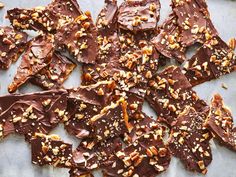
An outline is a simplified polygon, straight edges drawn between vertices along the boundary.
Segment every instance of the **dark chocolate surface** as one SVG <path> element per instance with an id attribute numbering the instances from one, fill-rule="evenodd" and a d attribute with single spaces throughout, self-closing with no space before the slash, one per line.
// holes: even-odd
<path id="1" fill-rule="evenodd" d="M 137 32 L 142 31 L 153 30 L 156 28 L 160 13 L 160 4 L 159 0 L 126 0 L 126 1 L 122 3 L 119 9 L 118 19 L 119 27 L 123 29 L 129 30 L 136 33 Z"/>
<path id="2" fill-rule="evenodd" d="M 204 101 L 199 98 L 196 92 L 192 90 L 192 87 L 185 76 L 181 72 L 181 68 L 174 66 L 170 66 L 160 73 L 155 76 L 149 83 L 149 87 L 146 98 L 151 107 L 155 110 L 157 114 L 161 119 L 166 121 L 166 123 L 170 125 L 175 122 L 176 119 L 179 113 L 183 111 L 186 106 L 190 106 L 194 107 L 198 111 L 205 111 L 208 109 L 207 105 Z"/>
<path id="3" fill-rule="evenodd" d="M 159 131 L 150 132 L 138 138 L 135 142 L 123 149 L 119 151 L 108 160 L 103 170 L 104 176 L 115 177 L 119 177 L 125 176 L 123 177 L 133 176 L 154 177 L 158 174 L 162 173 L 164 171 L 168 168 L 170 161 L 170 153 L 167 147 L 163 143 L 162 138 L 159 134 Z"/>
<path id="4" fill-rule="evenodd" d="M 19 134 L 24 135 L 27 141 L 30 141 L 31 138 L 36 132 L 41 133 L 45 133 L 45 134 L 49 133 L 52 129 L 56 127 L 61 120 L 64 119 L 67 105 L 67 92 L 63 90 L 55 91 L 51 91 L 34 93 L 30 94 L 21 95 L 17 94 L 2 96 L 0 98 L 0 121 L 2 125 L 3 130 L 3 136 L 7 136 L 9 133 L 13 133 L 14 131 Z"/>
<path id="5" fill-rule="evenodd" d="M 95 63 L 96 58 L 97 56 L 98 48 L 97 39 L 96 41 L 97 35 L 97 30 L 94 24 L 93 23 L 92 18 L 90 12 L 86 12 L 84 13 L 79 16 L 72 22 L 66 25 L 65 25 L 59 30 L 58 31 L 55 36 L 57 48 L 60 50 L 61 49 L 67 49 L 72 56 L 79 62 L 86 63 L 86 64 L 91 63 Z"/>
<path id="6" fill-rule="evenodd" d="M 180 1 L 176 0 L 172 0 L 172 8 L 178 19 L 177 22 L 180 27 L 182 30 L 181 41 L 182 45 L 186 46 L 190 46 L 196 43 L 196 42 L 203 43 L 211 36 L 214 36 L 218 34 L 218 33 L 213 24 L 210 18 L 210 13 L 209 15 L 208 7 L 205 0 L 186 0 Z"/>
<path id="7" fill-rule="evenodd" d="M 72 145 L 67 143 L 65 143 L 56 135 L 52 135 L 36 134 L 34 138 L 33 137 L 31 146 L 32 154 L 32 163 L 35 164 L 42 166 L 47 165 L 51 165 L 55 167 L 61 167 L 68 168 L 72 166 Z"/>
<path id="8" fill-rule="evenodd" d="M 159 34 L 154 37 L 151 41 L 157 50 L 159 52 L 163 55 L 168 58 L 172 58 L 176 60 L 181 63 L 185 61 L 186 59 L 185 53 L 186 49 L 181 43 L 181 30 L 179 26 L 177 24 L 177 19 L 176 15 L 172 13 L 173 14 L 170 14 L 168 18 L 161 26 Z"/>
<path id="9" fill-rule="evenodd" d="M 49 35 L 40 35 L 33 39 L 32 39 L 26 52 L 23 56 L 22 59 L 20 66 L 18 68 L 12 83 L 9 85 L 8 90 L 11 93 L 15 92 L 18 88 L 35 75 L 39 72 L 50 63 L 52 59 L 52 55 L 54 50 L 53 45 L 53 36 Z"/>
<path id="10" fill-rule="evenodd" d="M 30 82 L 46 90 L 53 89 L 61 88 L 63 86 L 62 85 L 69 76 L 76 66 L 75 64 L 66 57 L 57 52 L 54 52 L 53 54 L 51 63 L 40 71 L 31 79 L 30 78 Z"/>
<path id="11" fill-rule="evenodd" d="M 197 172 L 205 174 L 207 173 L 207 166 L 211 163 L 212 159 L 210 144 L 209 142 L 211 138 L 211 134 L 203 125 L 206 118 L 206 115 L 203 113 L 196 112 L 194 108 L 187 107 L 179 116 L 176 122 L 171 131 L 170 139 L 169 144 L 170 149 L 174 156 L 178 157 L 184 165 L 188 170 Z"/>
<path id="12" fill-rule="evenodd" d="M 221 96 L 219 94 L 215 94 L 211 102 L 210 113 L 206 122 L 206 125 L 209 130 L 213 133 L 215 139 L 223 146 L 225 146 L 230 149 L 234 151 L 236 151 L 236 129 L 234 126 L 234 124 L 232 114 L 229 108 L 226 107 Z"/>
<path id="13" fill-rule="evenodd" d="M 193 86 L 197 85 L 210 80 L 218 78 L 223 75 L 230 73 L 235 70 L 236 61 L 234 52 L 230 48 L 219 36 L 217 36 L 212 38 L 206 42 L 204 44 L 191 59 L 184 64 L 183 68 L 183 72 Z"/>
<path id="14" fill-rule="evenodd" d="M 30 30 L 42 31 L 47 32 L 54 33 L 59 29 L 65 25 L 71 22 L 78 16 L 82 14 L 82 12 L 76 0 L 53 0 L 51 3 L 46 6 L 40 6 L 30 9 L 25 9 L 15 8 L 7 11 L 7 16 L 9 19 L 13 27 L 17 29 Z"/>
<path id="15" fill-rule="evenodd" d="M 0 69 L 8 69 L 10 66 L 12 62 L 16 62 L 17 61 L 19 57 L 25 49 L 27 45 L 27 39 L 28 35 L 27 34 L 23 32 L 17 31 L 10 27 L 1 27 L 0 30 Z"/>
<path id="16" fill-rule="evenodd" d="M 100 113 L 101 109 L 106 105 L 109 104 L 111 98 L 110 97 L 112 93 L 114 88 L 112 88 L 112 82 L 105 81 L 103 82 L 98 82 L 97 84 L 88 86 L 81 86 L 81 87 L 77 89 L 69 90 L 68 103 L 67 111 L 68 113 L 68 119 L 64 120 L 65 127 L 67 131 L 71 134 L 76 136 L 78 138 L 85 138 L 91 136 L 92 136 L 92 128 L 89 124 L 90 119 L 94 116 Z"/>

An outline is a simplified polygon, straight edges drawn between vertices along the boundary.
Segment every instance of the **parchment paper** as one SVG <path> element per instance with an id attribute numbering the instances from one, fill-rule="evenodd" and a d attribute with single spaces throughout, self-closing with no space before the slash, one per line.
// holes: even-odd
<path id="1" fill-rule="evenodd" d="M 16 135 L 12 135 L 0 142 L 0 177 L 65 177 L 69 176 L 68 169 L 61 169 L 49 167 L 44 167 L 42 168 L 35 165 L 31 164 L 31 153 L 30 146 L 24 140 L 24 138 Z M 208 4 L 212 19 L 222 38 L 227 41 L 232 37 L 236 37 L 236 1 L 224 0 L 208 0 Z M 200 97 L 209 103 L 214 93 L 220 93 L 223 97 L 225 102 L 231 109 L 233 113 L 235 122 L 236 120 L 236 72 L 222 77 L 220 79 L 205 83 L 195 88 Z M 236 177 L 236 153 L 228 150 L 225 148 L 220 146 L 212 141 L 213 160 L 211 164 L 209 165 L 206 177 Z M 6 15 L 6 10 L 16 7 L 28 8 L 40 5 L 47 5 L 51 0 L 1 0 L 5 5 L 4 9 L 0 10 L 0 25 L 9 25 L 9 21 L 3 17 Z M 186 171 L 180 161 L 176 158 L 172 158 L 170 167 L 167 171 L 159 176 L 162 177 L 197 177 L 202 175 Z M 7 94 L 7 87 L 13 78 L 20 60 L 7 71 L 0 71 L 0 95 Z M 103 6 L 103 0 L 78 0 L 80 5 L 83 10 L 91 10 L 94 20 Z M 65 132 L 62 124 L 51 133 L 57 133 L 67 142 L 72 142 L 75 149 L 79 142 L 79 141 Z M 75 87 L 79 86 L 80 82 L 80 67 L 78 66 L 77 68 L 66 82 L 65 86 L 69 88 L 74 86 Z M 162 7 L 161 12 L 161 20 L 159 24 L 166 18 L 170 11 L 170 0 L 161 0 Z M 18 92 L 23 93 L 35 91 L 39 91 L 40 89 L 29 84 L 21 88 Z M 155 113 L 145 103 L 144 109 L 147 114 L 155 117 Z M 227 91 L 221 87 L 222 83 L 225 83 L 228 87 Z M 98 177 L 102 176 L 100 172 L 96 172 L 95 176 Z M 30 32 L 33 37 L 34 33 Z"/>

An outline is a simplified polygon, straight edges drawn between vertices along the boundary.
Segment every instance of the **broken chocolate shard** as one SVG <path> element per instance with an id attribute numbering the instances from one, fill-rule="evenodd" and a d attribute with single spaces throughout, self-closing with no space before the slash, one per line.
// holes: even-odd
<path id="1" fill-rule="evenodd" d="M 40 166 L 49 165 L 56 167 L 70 168 L 72 165 L 72 144 L 69 144 L 62 141 L 59 136 L 55 135 L 47 135 L 36 133 L 31 143 L 32 155 L 32 163 Z"/>
<path id="2" fill-rule="evenodd" d="M 178 62 L 183 63 L 186 59 L 185 53 L 186 49 L 181 43 L 181 30 L 179 26 L 177 24 L 177 17 L 174 15 L 176 14 L 170 14 L 168 19 L 162 24 L 160 31 L 160 33 L 154 37 L 151 41 L 157 50 L 159 52 L 164 56 L 168 58 L 172 58 L 177 60 Z"/>
<path id="3" fill-rule="evenodd" d="M 71 22 L 78 16 L 82 14 L 82 12 L 76 0 L 53 0 L 49 5 L 45 6 L 39 6 L 32 9 L 23 9 L 15 8 L 7 11 L 7 16 L 9 19 L 13 27 L 17 29 L 29 30 L 42 31 L 47 32 L 54 33 L 59 29 L 65 25 Z"/>
<path id="4" fill-rule="evenodd" d="M 212 159 L 212 155 L 209 141 L 210 141 L 212 137 L 210 132 L 205 128 L 203 124 L 206 119 L 206 115 L 203 113 L 196 112 L 194 108 L 190 107 L 186 107 L 186 108 L 179 116 L 175 124 L 172 128 L 170 138 L 168 143 L 171 151 L 173 155 L 179 158 L 188 170 L 205 174 L 207 173 L 207 166 L 211 163 Z"/>
<path id="5" fill-rule="evenodd" d="M 121 28 L 127 30 L 129 30 L 135 33 L 140 31 L 155 30 L 160 14 L 160 4 L 159 0 L 131 0 L 132 1 L 128 0 L 124 2 L 123 2 L 119 8 L 118 21 L 120 29 Z"/>
<path id="6" fill-rule="evenodd" d="M 18 68 L 12 83 L 9 85 L 8 90 L 10 93 L 14 92 L 22 85 L 39 72 L 44 68 L 50 63 L 52 59 L 52 55 L 54 50 L 53 45 L 53 40 L 54 40 L 53 36 L 49 35 L 45 36 L 46 35 L 40 35 L 35 38 L 31 41 L 27 50 L 25 54 L 23 55 L 21 63 L 19 67 Z"/>
<path id="7" fill-rule="evenodd" d="M 102 82 L 98 82 L 97 84 L 93 85 L 86 86 L 82 86 L 76 89 L 69 90 L 67 113 L 68 112 L 67 118 L 68 119 L 64 120 L 65 128 L 70 134 L 74 135 L 78 138 L 85 138 L 91 136 L 92 136 L 92 128 L 89 124 L 90 119 L 94 116 L 100 113 L 101 109 L 106 105 L 109 104 L 111 95 L 113 92 L 114 86 L 112 81 L 104 81 Z"/>
<path id="8" fill-rule="evenodd" d="M 54 52 L 53 54 L 51 63 L 40 71 L 30 79 L 30 82 L 46 90 L 53 89 L 61 88 L 63 86 L 62 85 L 69 76 L 76 66 L 71 60 L 66 57 L 62 55 L 58 52 Z"/>
<path id="9" fill-rule="evenodd" d="M 158 133 L 154 131 L 155 132 L 150 132 L 138 138 L 135 142 L 123 149 L 119 151 L 108 160 L 103 168 L 103 173 L 105 176 L 114 177 L 142 176 L 155 177 L 156 175 L 161 173 L 167 169 L 169 165 L 170 161 L 170 152 L 167 147 L 163 144 L 162 138 Z"/>
<path id="10" fill-rule="evenodd" d="M 65 113 L 67 105 L 67 92 L 64 90 L 52 91 L 42 92 L 27 94 L 16 94 L 8 95 L 0 97 L 0 118 L 3 130 L 4 136 L 14 131 L 21 135 L 25 135 L 26 140 L 30 141 L 35 132 L 41 133 L 45 133 L 45 134 L 49 133 L 52 129 L 56 127 L 61 120 L 66 116 Z"/>
<path id="11" fill-rule="evenodd" d="M 97 37 L 97 31 L 96 27 L 93 23 L 92 18 L 90 12 L 85 12 L 85 13 L 77 17 L 73 22 L 66 25 L 57 32 L 55 36 L 56 41 L 56 45 L 59 50 L 64 50 L 64 49 L 68 50 L 71 55 L 79 62 L 85 63 L 87 64 L 91 63 L 95 63 L 95 62 L 97 55 L 98 50 Z"/>
<path id="12" fill-rule="evenodd" d="M 148 116 L 144 113 L 143 112 L 139 112 L 139 114 L 137 118 L 135 114 L 134 117 L 130 117 L 130 123 L 132 127 L 132 131 L 129 133 L 125 134 L 124 141 L 128 143 L 128 144 L 132 144 L 134 142 L 139 138 L 142 136 L 158 129 L 160 133 L 159 134 L 160 136 L 164 136 L 164 133 L 162 129 L 161 128 L 165 129 L 164 128 L 164 127 L 159 124 L 157 120 L 155 120 L 152 118 Z"/>
<path id="13" fill-rule="evenodd" d="M 117 67 L 115 66 L 119 65 L 118 62 L 120 54 L 120 45 L 118 35 L 115 31 L 113 34 L 108 34 L 110 35 L 104 34 L 105 35 L 100 35 L 97 37 L 98 47 L 98 54 L 97 58 L 98 58 L 96 63 L 99 64 L 108 63 L 112 66 L 113 66 Z"/>
<path id="14" fill-rule="evenodd" d="M 117 0 L 105 0 L 105 3 L 104 7 L 99 14 L 96 23 L 96 25 L 98 29 L 99 34 L 104 35 L 102 36 L 107 36 L 111 34 L 112 34 L 117 31 L 117 19 L 118 21 L 117 13 L 118 11 Z"/>
<path id="15" fill-rule="evenodd" d="M 210 113 L 211 114 L 209 114 L 205 124 L 210 131 L 211 131 L 214 136 L 214 137 L 221 145 L 226 147 L 234 151 L 236 151 L 236 129 L 234 126 L 233 117 L 231 112 L 229 108 L 226 107 L 221 96 L 219 94 L 215 94 L 211 102 Z"/>
<path id="16" fill-rule="evenodd" d="M 122 135 L 126 132 L 130 131 L 130 126 L 128 120 L 127 107 L 127 103 L 124 98 L 120 98 L 119 100 L 114 103 L 114 102 L 107 106 L 102 109 L 99 114 L 96 115 L 91 118 L 89 124 L 92 126 L 93 130 L 93 134 L 95 141 L 99 142 L 111 138 L 117 137 Z"/>
<path id="17" fill-rule="evenodd" d="M 234 52 L 230 48 L 219 36 L 215 36 L 206 42 L 204 44 L 190 60 L 186 61 L 183 66 L 183 72 L 193 86 L 197 85 L 210 80 L 218 78 L 223 75 L 230 73 L 236 69 L 236 58 Z"/>
<path id="18" fill-rule="evenodd" d="M 115 137 L 117 138 L 112 138 L 101 142 L 99 143 L 94 142 L 94 139 L 88 139 L 82 140 L 78 147 L 73 153 L 73 160 L 75 164 L 75 168 L 72 168 L 70 172 L 72 174 L 77 174 L 78 176 L 84 173 L 92 172 L 93 171 L 104 166 L 104 163 L 113 155 L 117 152 L 122 149 L 122 143 L 120 139 L 120 138 Z"/>
<path id="19" fill-rule="evenodd" d="M 144 38 L 146 37 L 136 35 L 134 36 L 125 34 L 120 36 L 121 52 L 122 53 L 119 60 L 119 68 L 126 71 L 131 71 L 136 73 L 146 80 L 150 79 L 153 75 L 157 72 L 159 64 L 159 54 L 155 49 L 155 48 L 149 41 Z M 128 45 L 126 44 L 129 43 Z"/>
<path id="20" fill-rule="evenodd" d="M 8 69 L 10 66 L 12 62 L 16 62 L 19 57 L 25 49 L 27 45 L 27 39 L 28 35 L 27 34 L 23 32 L 17 31 L 10 27 L 0 27 L 0 69 Z"/>
<path id="21" fill-rule="evenodd" d="M 179 113 L 183 111 L 188 104 L 193 107 L 199 112 L 208 110 L 208 106 L 204 101 L 199 98 L 196 92 L 192 90 L 192 87 L 185 76 L 181 72 L 181 68 L 174 66 L 169 66 L 163 71 L 155 76 L 149 83 L 149 88 L 147 92 L 146 98 L 151 107 L 154 109 L 160 118 L 164 118 L 161 120 L 166 120 L 166 123 L 171 126 L 175 122 L 177 117 Z"/>
<path id="22" fill-rule="evenodd" d="M 172 2 L 173 10 L 176 15 L 178 20 L 177 21 L 178 24 L 182 30 L 181 41 L 182 45 L 186 46 L 187 47 L 192 45 L 198 42 L 200 43 L 204 43 L 205 41 L 209 39 L 209 37 L 218 35 L 218 33 L 213 24 L 210 18 L 210 16 L 207 5 L 205 0 L 191 0 L 189 1 L 185 0 L 181 1 L 173 0 Z"/>
<path id="23" fill-rule="evenodd" d="M 118 8 L 117 4 L 117 0 L 105 0 L 105 4 L 103 8 L 99 14 L 97 19 L 96 26 L 98 30 L 98 35 L 97 39 L 98 45 L 98 49 L 97 64 L 108 63 L 113 66 L 116 66 L 116 64 L 119 58 L 120 52 L 119 36 L 118 32 L 117 17 Z"/>

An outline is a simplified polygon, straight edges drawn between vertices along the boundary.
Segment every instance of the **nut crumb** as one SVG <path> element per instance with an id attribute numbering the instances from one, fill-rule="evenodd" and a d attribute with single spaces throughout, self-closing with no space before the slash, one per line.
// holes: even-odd
<path id="1" fill-rule="evenodd" d="M 222 83 L 221 87 L 226 90 L 228 89 L 228 86 L 224 83 Z"/>
<path id="2" fill-rule="evenodd" d="M 0 9 L 4 8 L 5 4 L 4 6 L 4 3 L 0 2 Z"/>

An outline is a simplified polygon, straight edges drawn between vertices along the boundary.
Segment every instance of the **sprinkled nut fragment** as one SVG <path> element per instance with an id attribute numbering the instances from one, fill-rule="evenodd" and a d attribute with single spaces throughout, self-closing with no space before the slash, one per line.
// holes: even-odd
<path id="1" fill-rule="evenodd" d="M 227 90 L 228 88 L 228 86 L 224 83 L 222 83 L 221 86 L 222 88 Z"/>
<path id="2" fill-rule="evenodd" d="M 236 46 L 236 39 L 235 38 L 231 38 L 228 43 L 228 46 L 233 50 L 235 50 Z"/>
<path id="3" fill-rule="evenodd" d="M 103 96 L 104 94 L 104 92 L 102 88 L 99 88 L 98 92 L 97 90 L 97 94 L 100 96 Z"/>
<path id="4" fill-rule="evenodd" d="M 4 7 L 5 6 L 4 3 L 0 2 L 0 9 Z"/>

